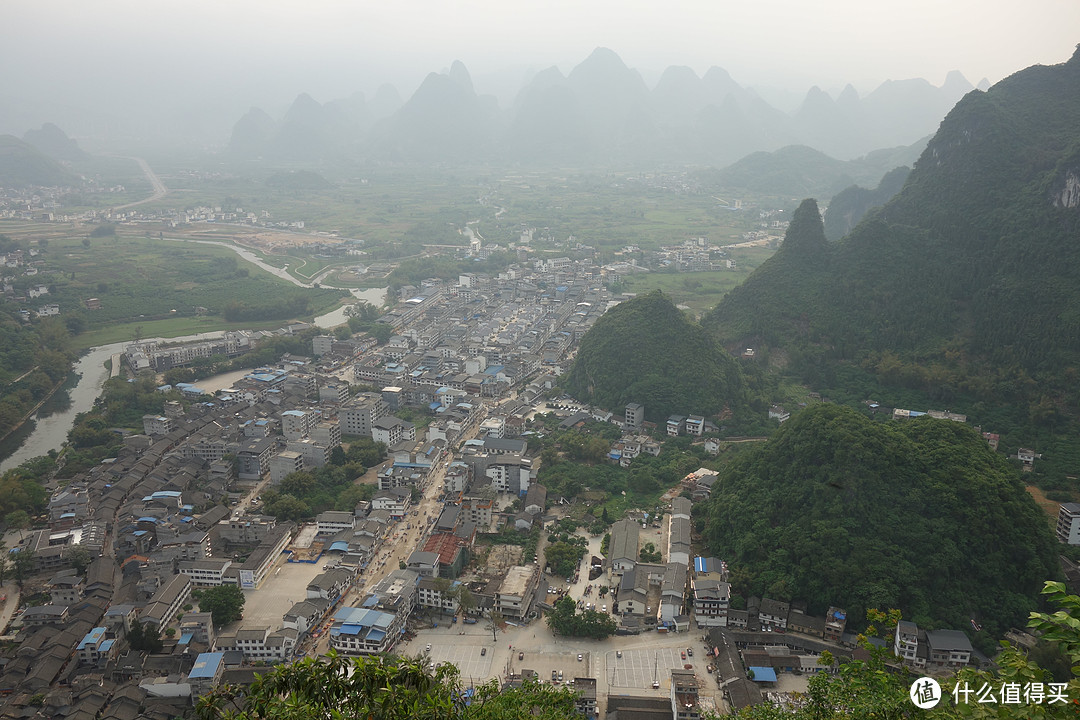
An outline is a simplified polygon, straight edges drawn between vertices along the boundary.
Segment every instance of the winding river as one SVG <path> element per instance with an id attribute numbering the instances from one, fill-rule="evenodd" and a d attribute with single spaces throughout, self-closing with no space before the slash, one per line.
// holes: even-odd
<path id="1" fill-rule="evenodd" d="M 71 402 L 66 408 L 44 416 L 40 413 L 33 420 L 34 427 L 12 454 L 0 462 L 0 472 L 15 467 L 28 460 L 46 454 L 51 449 L 59 449 L 64 443 L 77 415 L 91 409 L 109 372 L 105 365 L 112 355 L 123 352 L 128 342 L 119 342 L 92 348 L 77 361 L 72 374 L 78 377 L 77 383 L 67 392 Z M 275 275 L 302 287 L 314 287 L 297 280 L 285 271 L 262 262 L 254 253 L 227 243 L 201 240 L 181 240 L 179 241 L 218 245 L 232 249 L 246 260 Z M 329 329 L 344 324 L 347 320 L 346 310 L 347 304 L 315 318 L 313 323 L 321 328 Z M 387 288 L 347 289 L 356 299 L 380 307 L 385 303 Z M 192 341 L 220 337 L 224 332 L 212 332 L 180 337 L 156 339 L 172 342 Z M 214 385 L 219 375 L 202 381 Z M 321 285 L 326 288 L 341 289 L 330 286 Z"/>

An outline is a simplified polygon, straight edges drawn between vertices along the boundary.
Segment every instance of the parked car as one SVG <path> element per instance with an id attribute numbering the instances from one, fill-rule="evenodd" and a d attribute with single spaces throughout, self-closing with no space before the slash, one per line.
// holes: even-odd
<path id="1" fill-rule="evenodd" d="M 520 651 L 519 652 L 519 661 L 523 661 L 524 657 L 524 653 Z"/>
<path id="2" fill-rule="evenodd" d="M 579 662 L 583 660 L 583 654 L 581 654 L 579 653 L 577 657 L 577 658 Z"/>
<path id="3" fill-rule="evenodd" d="M 692 648 L 688 647 L 686 651 L 688 656 L 691 657 L 693 657 L 693 652 Z"/>
<path id="4" fill-rule="evenodd" d="M 684 661 L 687 657 L 687 655 L 685 651 L 682 651 L 681 653 L 681 657 Z"/>
<path id="5" fill-rule="evenodd" d="M 621 650 L 617 650 L 616 654 L 617 658 L 622 658 L 622 652 Z"/>
<path id="6" fill-rule="evenodd" d="M 486 647 L 483 647 L 481 650 L 481 656 L 485 656 L 486 654 Z"/>

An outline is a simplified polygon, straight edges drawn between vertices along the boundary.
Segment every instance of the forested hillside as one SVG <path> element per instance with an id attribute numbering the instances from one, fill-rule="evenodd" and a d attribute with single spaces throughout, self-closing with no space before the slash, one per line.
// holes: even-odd
<path id="1" fill-rule="evenodd" d="M 0 185 L 15 187 L 30 185 L 49 186 L 71 184 L 77 181 L 76 176 L 67 170 L 55 160 L 31 145 L 11 135 L 0 135 Z"/>
<path id="2" fill-rule="evenodd" d="M 1034 424 L 1049 428 L 1080 408 L 1080 385 L 1075 380 L 1080 356 L 1080 202 L 1080 53 L 1063 65 L 1025 69 L 983 92 L 970 92 L 945 119 L 898 195 L 812 263 L 794 263 L 781 251 L 743 285 L 730 293 L 702 323 L 731 348 L 757 343 L 780 348 L 809 383 L 834 384 L 838 367 L 846 366 L 874 373 L 886 384 L 918 390 L 935 402 L 954 406 L 984 401 L 993 406 L 1014 405 Z M 789 227 L 787 242 L 806 233 L 818 234 L 820 222 L 807 214 Z"/>
<path id="3" fill-rule="evenodd" d="M 875 189 L 869 189 L 856 185 L 846 188 L 831 199 L 823 218 L 826 237 L 832 241 L 839 240 L 850 231 L 873 209 L 883 205 L 901 190 L 910 172 L 910 167 L 902 166 L 893 169 L 884 175 Z"/>
<path id="4" fill-rule="evenodd" d="M 659 290 L 620 304 L 601 317 L 582 339 L 575 362 L 565 381 L 566 388 L 576 397 L 619 412 L 629 402 L 644 404 L 647 419 L 660 422 L 672 413 L 714 416 L 726 407 L 734 411 L 749 405 L 749 392 L 736 361 L 713 341 L 699 326 L 691 321 Z"/>
<path id="5" fill-rule="evenodd" d="M 810 612 L 822 615 L 829 605 L 846 608 L 857 627 L 868 608 L 896 608 L 921 626 L 965 629 L 973 618 L 983 626 L 984 648 L 1011 626 L 1022 626 L 1044 580 L 1057 577 L 1056 543 L 1042 513 L 1020 483 L 1017 472 L 972 429 L 961 423 L 926 418 L 904 422 L 876 423 L 849 408 L 827 404 L 810 407 L 785 424 L 763 448 L 737 460 L 723 471 L 702 514 L 707 518 L 704 533 L 712 553 L 731 562 L 736 592 L 809 602 Z"/>

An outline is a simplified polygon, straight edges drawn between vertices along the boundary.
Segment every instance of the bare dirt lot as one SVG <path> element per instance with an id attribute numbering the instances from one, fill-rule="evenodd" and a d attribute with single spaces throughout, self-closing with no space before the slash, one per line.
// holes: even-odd
<path id="1" fill-rule="evenodd" d="M 1027 485 L 1025 488 L 1047 515 L 1047 519 L 1052 528 L 1056 528 L 1057 519 L 1060 509 L 1060 503 L 1047 498 L 1041 489 L 1032 485 Z"/>

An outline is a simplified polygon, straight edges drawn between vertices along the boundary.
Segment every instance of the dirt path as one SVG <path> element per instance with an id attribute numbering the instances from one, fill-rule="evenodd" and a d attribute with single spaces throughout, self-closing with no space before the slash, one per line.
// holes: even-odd
<path id="1" fill-rule="evenodd" d="M 1060 510 L 1060 503 L 1047 498 L 1041 489 L 1032 485 L 1027 485 L 1025 488 L 1047 515 L 1047 519 L 1052 529 L 1056 527 L 1058 514 Z"/>

